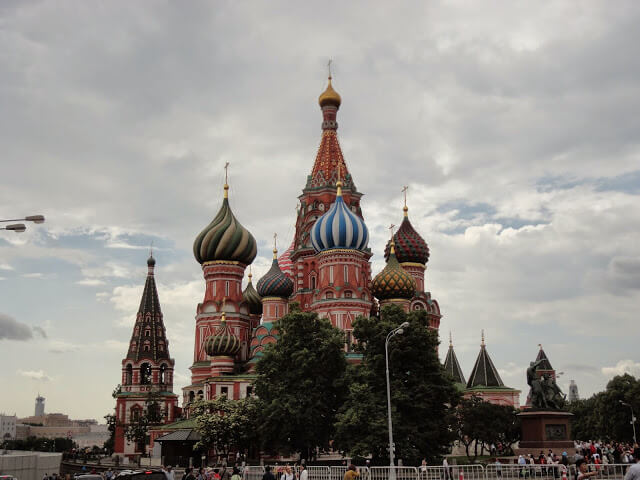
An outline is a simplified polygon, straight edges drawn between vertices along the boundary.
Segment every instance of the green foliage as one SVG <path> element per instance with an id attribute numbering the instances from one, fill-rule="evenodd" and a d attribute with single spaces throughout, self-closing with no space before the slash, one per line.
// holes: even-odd
<path id="1" fill-rule="evenodd" d="M 261 429 L 265 448 L 285 452 L 296 452 L 307 458 L 316 447 L 327 448 L 334 434 L 334 423 L 336 414 L 344 398 L 344 376 L 346 368 L 343 332 L 333 327 L 327 319 L 318 318 L 316 314 L 295 311 L 281 318 L 276 325 L 280 337 L 277 343 L 268 346 L 256 367 L 257 378 L 255 384 L 257 395 L 264 404 L 263 417 Z"/>
<path id="2" fill-rule="evenodd" d="M 107 425 L 110 434 L 109 438 L 105 441 L 103 446 L 107 451 L 110 456 L 113 453 L 115 444 L 116 419 L 116 416 L 112 414 L 109 414 L 104 416 L 105 421 Z"/>
<path id="3" fill-rule="evenodd" d="M 201 436 L 201 440 L 195 445 L 194 449 L 207 451 L 213 449 L 226 458 L 231 450 L 242 450 L 258 444 L 258 437 L 257 428 L 261 412 L 261 402 L 254 397 L 237 400 L 229 400 L 225 395 L 210 401 L 200 401 L 194 405 L 193 414 L 196 425 L 196 429 Z"/>
<path id="4" fill-rule="evenodd" d="M 476 396 L 462 400 L 457 411 L 457 431 L 458 439 L 465 447 L 467 458 L 473 464 L 479 455 L 492 444 L 503 446 L 503 450 L 500 454 L 513 455 L 512 445 L 520 439 L 520 422 L 515 409 L 511 406 L 502 406 L 489 403 Z"/>
<path id="5" fill-rule="evenodd" d="M 632 441 L 633 433 L 630 408 L 620 404 L 620 401 L 630 404 L 636 413 L 640 411 L 640 381 L 629 374 L 613 377 L 608 383 L 605 391 L 594 394 L 591 398 L 569 403 L 569 411 L 574 414 L 571 423 L 572 436 L 576 439 L 592 439 L 596 438 L 614 441 Z"/>
<path id="6" fill-rule="evenodd" d="M 432 465 L 446 452 L 455 438 L 453 413 L 460 396 L 451 379 L 446 374 L 438 358 L 436 349 L 438 344 L 437 333 L 429 328 L 425 311 L 417 311 L 407 314 L 398 306 L 389 306 L 382 310 L 381 318 L 359 317 L 354 323 L 354 335 L 358 343 L 355 349 L 364 355 L 361 364 L 350 367 L 348 374 L 347 400 L 338 414 L 336 437 L 336 446 L 352 456 L 372 454 L 372 464 L 383 464 L 388 462 L 388 439 L 385 361 L 385 340 L 388 333 L 407 320 L 410 324 L 403 334 L 391 339 L 389 345 L 390 376 L 394 440 L 397 458 L 402 458 L 405 464 L 419 464 L 423 457 Z"/>
<path id="7" fill-rule="evenodd" d="M 72 439 L 60 437 L 49 439 L 42 437 L 29 436 L 26 440 L 7 440 L 1 443 L 2 448 L 13 450 L 23 450 L 49 452 L 66 452 L 71 450 L 77 446 Z"/>
<path id="8" fill-rule="evenodd" d="M 146 446 L 149 442 L 149 430 L 151 427 L 161 425 L 164 419 L 164 413 L 159 402 L 160 396 L 157 392 L 149 392 L 145 401 L 145 405 L 141 414 L 126 425 L 125 432 L 125 439 L 136 444 L 141 452 L 145 452 Z"/>

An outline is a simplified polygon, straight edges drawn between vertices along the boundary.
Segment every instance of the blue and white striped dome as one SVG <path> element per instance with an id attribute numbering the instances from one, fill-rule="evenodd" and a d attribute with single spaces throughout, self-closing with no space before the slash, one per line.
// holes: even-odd
<path id="1" fill-rule="evenodd" d="M 335 202 L 327 212 L 319 218 L 315 222 L 311 229 L 311 241 L 314 248 L 317 252 L 335 248 L 366 250 L 369 237 L 368 230 L 363 220 L 351 211 L 344 202 L 341 193 L 341 189 L 338 187 L 338 194 Z"/>

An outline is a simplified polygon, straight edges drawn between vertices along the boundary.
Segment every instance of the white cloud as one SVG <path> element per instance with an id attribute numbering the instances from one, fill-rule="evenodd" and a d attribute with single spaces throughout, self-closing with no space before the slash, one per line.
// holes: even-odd
<path id="1" fill-rule="evenodd" d="M 618 375 L 623 375 L 626 373 L 636 377 L 640 377 L 640 362 L 636 362 L 629 359 L 618 361 L 616 365 L 612 367 L 602 367 L 602 374 L 608 377 L 612 377 Z"/>
<path id="2" fill-rule="evenodd" d="M 14 270 L 14 267 L 13 267 L 7 263 L 0 263 L 0 270 L 10 271 Z"/>
<path id="3" fill-rule="evenodd" d="M 53 379 L 49 376 L 42 370 L 28 370 L 24 371 L 22 370 L 18 370 L 18 375 L 31 379 L 39 381 L 43 381 L 47 382 Z"/>
<path id="4" fill-rule="evenodd" d="M 105 284 L 104 280 L 100 280 L 95 278 L 88 278 L 75 282 L 79 285 L 90 286 L 100 286 Z"/>

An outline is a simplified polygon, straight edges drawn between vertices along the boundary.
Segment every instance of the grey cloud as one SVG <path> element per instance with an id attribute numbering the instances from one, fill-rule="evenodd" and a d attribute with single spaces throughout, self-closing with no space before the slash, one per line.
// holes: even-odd
<path id="1" fill-rule="evenodd" d="M 8 315 L 0 313 L 0 340 L 14 340 L 23 341 L 33 339 L 33 334 L 32 329 L 26 324 L 19 322 L 12 317 Z"/>
<path id="2" fill-rule="evenodd" d="M 41 337 L 46 339 L 47 338 L 47 334 L 45 330 L 41 327 L 39 326 L 35 326 L 33 327 L 32 328 L 33 332 L 39 334 Z"/>

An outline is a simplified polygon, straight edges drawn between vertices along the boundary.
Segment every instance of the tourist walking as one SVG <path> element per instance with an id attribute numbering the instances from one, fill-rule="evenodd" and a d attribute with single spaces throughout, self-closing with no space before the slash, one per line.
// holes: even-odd
<path id="1" fill-rule="evenodd" d="M 290 466 L 288 464 L 285 468 L 280 480 L 294 480 L 295 476 Z"/>
<path id="2" fill-rule="evenodd" d="M 308 480 L 308 472 L 305 465 L 301 463 L 300 467 L 299 480 Z"/>
<path id="3" fill-rule="evenodd" d="M 590 477 L 598 475 L 597 471 L 588 472 L 588 465 L 585 459 L 581 457 L 576 463 L 576 467 L 578 472 L 577 476 L 577 480 L 584 480 Z"/>
<path id="4" fill-rule="evenodd" d="M 640 449 L 636 447 L 633 452 L 633 458 L 635 463 L 629 468 L 623 480 L 640 480 Z"/>
<path id="5" fill-rule="evenodd" d="M 356 465 L 350 464 L 347 470 L 344 475 L 343 480 L 354 480 L 359 479 L 360 475 L 355 466 Z"/>
<path id="6" fill-rule="evenodd" d="M 239 469 L 235 466 L 234 465 L 232 473 L 231 478 L 230 480 L 242 480 L 241 478 Z"/>

